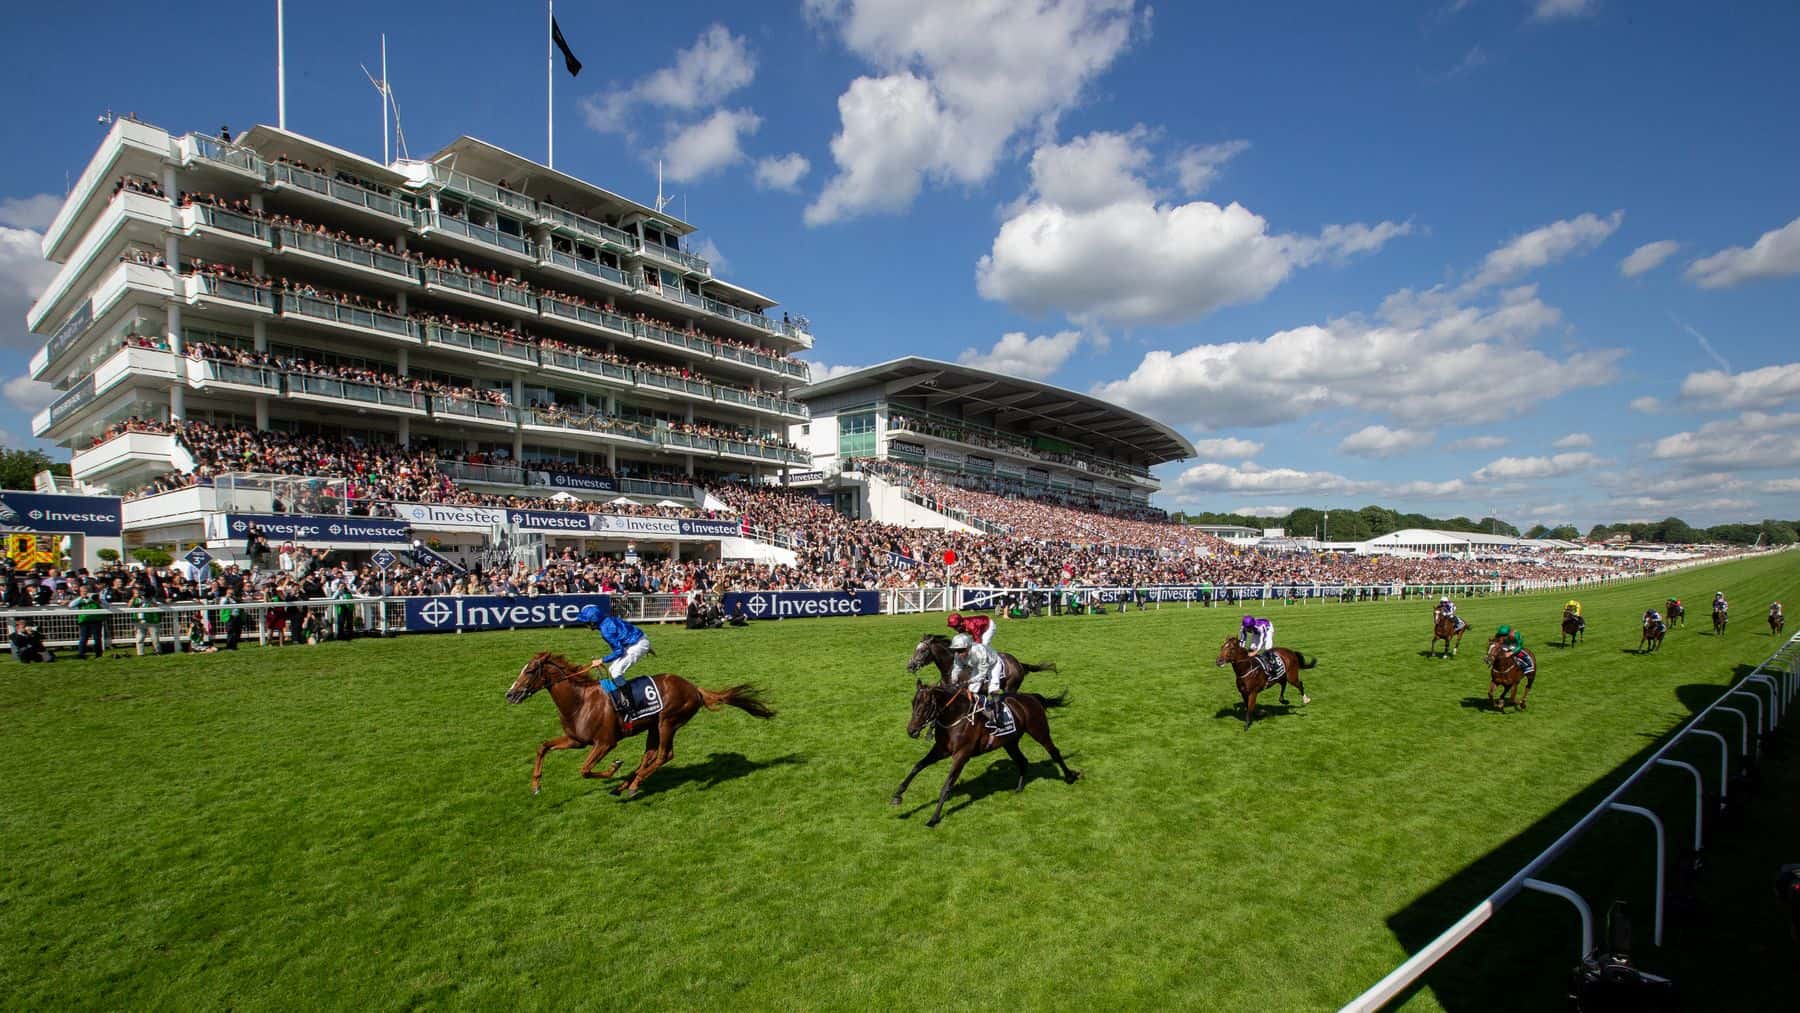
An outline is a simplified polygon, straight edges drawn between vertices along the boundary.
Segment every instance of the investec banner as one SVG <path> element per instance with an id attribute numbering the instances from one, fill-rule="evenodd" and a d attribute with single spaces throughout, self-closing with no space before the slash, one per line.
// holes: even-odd
<path id="1" fill-rule="evenodd" d="M 405 629 L 410 632 L 449 632 L 577 625 L 579 610 L 588 605 L 598 605 L 603 615 L 610 612 L 610 597 L 599 594 L 566 594 L 532 597 L 479 596 L 412 598 L 405 599 L 404 612 Z"/>
<path id="2" fill-rule="evenodd" d="M 766 592 L 732 592 L 722 596 L 722 606 L 729 615 L 740 601 L 751 619 L 767 619 L 875 615 L 881 611 L 881 597 L 878 591 L 860 591 L 852 593 L 808 591 L 770 591 Z"/>
<path id="3" fill-rule="evenodd" d="M 741 533 L 740 521 L 628 516 L 572 511 L 508 510 L 493 508 L 430 504 L 393 504 L 396 514 L 411 525 L 442 530 L 485 530 L 509 525 L 519 530 L 542 532 L 590 533 L 639 537 L 692 537 L 709 538 L 734 537 Z"/>
<path id="4" fill-rule="evenodd" d="M 399 518 L 415 526 L 449 530 L 485 530 L 506 525 L 506 511 L 502 509 L 466 506 L 435 504 L 411 504 L 397 503 L 392 506 Z"/>
<path id="5" fill-rule="evenodd" d="M 118 537 L 122 530 L 121 500 L 116 497 L 98 497 L 6 491 L 0 493 L 0 529 L 49 533 Z"/>
<path id="6" fill-rule="evenodd" d="M 274 514 L 227 514 L 209 517 L 208 536 L 215 539 L 236 539 L 246 536 L 249 523 L 254 522 L 271 541 L 290 541 L 298 543 L 343 543 L 405 545 L 410 543 L 410 526 L 406 520 L 350 516 Z"/>
<path id="7" fill-rule="evenodd" d="M 618 489 L 617 481 L 611 478 L 555 472 L 548 472 L 551 487 L 615 493 Z"/>

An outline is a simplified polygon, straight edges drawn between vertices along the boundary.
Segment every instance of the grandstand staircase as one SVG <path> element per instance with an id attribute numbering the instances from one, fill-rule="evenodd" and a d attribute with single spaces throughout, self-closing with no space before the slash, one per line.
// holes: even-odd
<path id="1" fill-rule="evenodd" d="M 931 528 L 971 534 L 1005 534 L 1007 527 L 959 510 L 953 515 L 929 506 L 909 488 L 867 471 L 859 473 L 867 486 L 871 519 L 883 523 L 908 527 Z"/>

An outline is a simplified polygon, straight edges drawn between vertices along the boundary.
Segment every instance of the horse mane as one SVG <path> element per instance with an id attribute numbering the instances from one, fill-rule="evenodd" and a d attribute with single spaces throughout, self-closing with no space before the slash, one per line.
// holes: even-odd
<path id="1" fill-rule="evenodd" d="M 571 676 L 573 672 L 581 666 L 571 661 L 563 655 L 548 651 L 540 652 L 532 659 L 534 663 L 541 661 L 548 666 L 554 666 L 551 675 L 559 678 Z M 573 683 L 594 682 L 598 679 L 590 675 L 581 676 L 573 676 L 565 680 Z"/>
<path id="2" fill-rule="evenodd" d="M 921 636 L 921 641 L 930 641 L 935 643 L 948 644 L 950 640 L 948 636 L 940 633 L 932 632 L 927 632 Z"/>

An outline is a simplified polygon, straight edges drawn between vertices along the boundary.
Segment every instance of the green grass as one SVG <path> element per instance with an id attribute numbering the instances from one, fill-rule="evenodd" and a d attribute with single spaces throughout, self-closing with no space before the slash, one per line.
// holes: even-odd
<path id="1" fill-rule="evenodd" d="M 1476 638 L 1452 661 L 1424 658 L 1428 604 L 1310 605 L 1273 611 L 1280 641 L 1319 658 L 1310 707 L 1274 708 L 1247 734 L 1232 712 L 1237 694 L 1212 659 L 1238 613 L 1192 608 L 1002 624 L 997 646 L 1062 667 L 1025 685 L 1073 693 L 1051 724 L 1059 746 L 1086 778 L 1066 786 L 1032 743 L 1033 782 L 1017 796 L 1003 752 L 972 762 L 938 829 L 923 826 L 947 765 L 923 773 L 900 810 L 886 801 L 924 745 L 903 735 L 912 683 L 902 667 L 919 632 L 942 626 L 939 616 L 787 621 L 713 633 L 657 629 L 654 665 L 714 688 L 746 680 L 764 686 L 781 716 L 762 723 L 734 710 L 700 714 L 680 736 L 677 758 L 628 803 L 575 776 L 580 753 L 552 754 L 538 798 L 526 788 L 534 747 L 559 731 L 547 696 L 509 707 L 501 697 L 524 660 L 539 647 L 592 657 L 598 638 L 573 630 L 405 638 L 222 655 L 0 668 L 0 1002 L 21 1008 L 535 1006 L 834 1008 L 925 1007 L 1324 1009 L 1354 996 L 1509 875 L 1735 673 L 1775 649 L 1759 610 L 1800 587 L 1800 554 L 1784 554 L 1586 594 L 1590 639 L 1575 649 L 1548 648 L 1562 594 L 1462 602 L 1477 636 L 1501 622 L 1521 623 L 1542 664 L 1528 712 L 1495 714 L 1467 705 L 1487 690 Z M 1497 996 L 1552 999 L 1575 950 L 1572 914 L 1530 897 L 1510 906 L 1453 974 L 1412 997 L 1414 1007 L 1502 1005 Z M 1596 900 L 1649 883 L 1648 829 L 1623 821 L 1562 871 Z M 1638 614 L 1673 593 L 1698 606 L 1655 657 L 1634 657 Z M 1717 587 L 1739 605 L 1732 631 L 1714 639 L 1702 611 Z M 1741 961 L 1722 1008 L 1764 1005 Z M 1507 961 L 1502 993 L 1476 982 Z M 1690 831 L 1677 802 L 1669 823 L 1682 842 Z"/>

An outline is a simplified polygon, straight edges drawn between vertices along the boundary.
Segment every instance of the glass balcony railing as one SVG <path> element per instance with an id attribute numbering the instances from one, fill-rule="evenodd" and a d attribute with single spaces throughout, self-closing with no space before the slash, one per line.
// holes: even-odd
<path id="1" fill-rule="evenodd" d="M 532 312 L 536 312 L 536 300 L 529 290 L 521 286 L 497 284 L 479 275 L 450 271 L 429 267 L 420 267 L 418 276 L 427 285 L 450 289 L 515 305 Z"/>
<path id="2" fill-rule="evenodd" d="M 540 311 L 545 315 L 579 322 L 625 335 L 634 333 L 632 323 L 623 316 L 594 307 L 574 303 L 543 295 L 539 300 Z"/>
<path id="3" fill-rule="evenodd" d="M 616 268 L 560 251 L 552 250 L 548 256 L 548 263 L 595 277 L 610 281 L 623 287 L 628 287 L 624 272 Z"/>
<path id="4" fill-rule="evenodd" d="M 535 245 L 532 241 L 491 228 L 473 224 L 465 219 L 437 212 L 430 212 L 425 215 L 429 226 L 438 230 L 461 235 L 478 242 L 529 257 L 535 256 Z"/>
<path id="5" fill-rule="evenodd" d="M 299 250 L 330 258 L 340 262 L 375 270 L 411 281 L 415 280 L 414 268 L 411 262 L 401 256 L 385 251 L 343 242 L 319 235 L 285 227 L 275 229 L 275 234 L 282 248 Z"/>
<path id="6" fill-rule="evenodd" d="M 428 395 L 414 391 L 329 377 L 289 373 L 287 379 L 289 392 L 332 398 L 365 404 L 424 412 L 428 406 Z"/>
<path id="7" fill-rule="evenodd" d="M 273 369 L 212 360 L 201 360 L 198 364 L 202 380 L 261 388 L 272 391 L 278 391 L 281 384 L 280 374 Z"/>
<path id="8" fill-rule="evenodd" d="M 547 204 L 540 204 L 538 210 L 543 218 L 556 224 L 566 227 L 587 237 L 628 252 L 637 250 L 638 244 L 637 238 L 629 233 L 578 214 Z"/>
<path id="9" fill-rule="evenodd" d="M 689 485 L 631 478 L 620 478 L 618 481 L 621 492 L 633 495 L 662 497 L 673 499 L 693 499 L 696 491 Z"/>
<path id="10" fill-rule="evenodd" d="M 525 471 L 519 467 L 468 463 L 455 461 L 438 460 L 435 465 L 437 470 L 455 480 L 512 485 L 526 485 Z"/>
<path id="11" fill-rule="evenodd" d="M 547 367 L 562 368 L 627 384 L 631 382 L 633 372 L 629 367 L 601 359 L 552 348 L 544 348 L 542 352 L 542 364 Z"/>
<path id="12" fill-rule="evenodd" d="M 510 406 L 470 399 L 434 396 L 430 399 L 432 415 L 476 419 L 507 424 L 512 424 L 518 416 Z"/>
<path id="13" fill-rule="evenodd" d="M 269 231 L 266 225 L 255 218 L 212 205 L 204 204 L 190 205 L 196 223 L 220 231 L 230 233 L 266 243 L 269 238 Z"/>
<path id="14" fill-rule="evenodd" d="M 296 316 L 377 331 L 399 338 L 417 341 L 418 333 L 415 323 L 408 318 L 383 311 L 374 310 L 328 299 L 291 293 L 283 293 L 280 311 L 283 316 Z"/>
<path id="15" fill-rule="evenodd" d="M 710 276 L 710 265 L 706 260 L 679 250 L 656 243 L 644 242 L 639 249 L 641 253 L 671 264 L 683 270 Z"/>
<path id="16" fill-rule="evenodd" d="M 199 292 L 232 302 L 269 309 L 273 307 L 273 297 L 269 288 L 207 274 L 190 275 L 196 282 Z"/>
<path id="17" fill-rule="evenodd" d="M 231 145 L 211 136 L 195 133 L 187 135 L 187 139 L 196 158 L 259 175 L 263 173 L 264 162 L 250 149 Z"/>
<path id="18" fill-rule="evenodd" d="M 435 345 L 460 348 L 470 351 L 499 356 L 535 366 L 538 362 L 538 351 L 535 345 L 522 341 L 432 324 L 427 324 L 423 330 L 428 342 Z"/>
<path id="19" fill-rule="evenodd" d="M 433 180 L 445 189 L 478 199 L 491 204 L 518 211 L 534 218 L 538 215 L 538 203 L 526 195 L 433 163 L 430 167 Z"/>
<path id="20" fill-rule="evenodd" d="M 687 352 L 710 357 L 714 356 L 716 346 L 714 342 L 698 335 L 690 335 L 653 324 L 638 322 L 633 327 L 635 333 L 641 338 Z"/>
<path id="21" fill-rule="evenodd" d="M 284 163 L 274 162 L 267 165 L 267 178 L 273 183 L 284 184 L 412 223 L 416 222 L 416 210 L 410 202 L 380 193 L 363 186 Z"/>
<path id="22" fill-rule="evenodd" d="M 703 298 L 698 305 L 713 314 L 771 332 L 778 332 L 780 328 L 778 324 L 770 318 L 760 313 L 756 313 L 709 298 Z"/>

